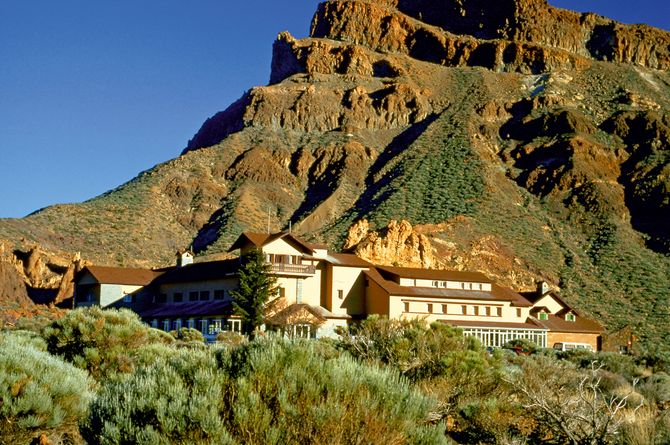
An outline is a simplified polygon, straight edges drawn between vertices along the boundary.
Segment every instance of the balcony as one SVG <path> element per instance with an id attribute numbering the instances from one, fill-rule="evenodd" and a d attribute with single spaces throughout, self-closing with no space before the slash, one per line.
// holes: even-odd
<path id="1" fill-rule="evenodd" d="M 276 263 L 269 263 L 272 273 L 286 275 L 315 275 L 315 265 L 300 265 L 296 264 Z"/>

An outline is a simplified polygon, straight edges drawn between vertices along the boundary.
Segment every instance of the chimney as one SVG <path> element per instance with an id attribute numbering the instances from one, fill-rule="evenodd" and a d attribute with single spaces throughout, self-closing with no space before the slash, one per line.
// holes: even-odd
<path id="1" fill-rule="evenodd" d="M 546 281 L 538 281 L 537 284 L 537 290 L 538 294 L 540 297 L 545 295 L 551 291 L 551 289 L 549 285 Z"/>
<path id="2" fill-rule="evenodd" d="M 193 263 L 193 255 L 191 251 L 187 249 L 185 250 L 181 250 L 177 252 L 177 267 L 179 268 Z"/>

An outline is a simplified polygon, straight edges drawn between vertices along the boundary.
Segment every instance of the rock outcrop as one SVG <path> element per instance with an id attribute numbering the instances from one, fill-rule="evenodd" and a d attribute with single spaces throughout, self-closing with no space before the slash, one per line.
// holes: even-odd
<path id="1" fill-rule="evenodd" d="M 390 265 L 406 267 L 432 268 L 436 266 L 433 256 L 433 249 L 429 239 L 425 235 L 417 233 L 409 222 L 404 220 L 398 222 L 394 220 L 390 221 L 387 227 L 378 232 L 370 229 L 368 220 L 360 220 L 349 229 L 349 234 L 343 247 L 345 250 L 352 251 L 358 256 L 378 265 Z"/>

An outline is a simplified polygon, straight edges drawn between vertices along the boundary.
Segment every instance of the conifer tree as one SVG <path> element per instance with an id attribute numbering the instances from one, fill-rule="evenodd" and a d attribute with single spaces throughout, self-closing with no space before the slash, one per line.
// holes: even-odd
<path id="1" fill-rule="evenodd" d="M 264 317 L 264 307 L 269 298 L 276 290 L 276 278 L 270 274 L 270 265 L 266 263 L 262 252 L 258 250 L 254 250 L 244 255 L 241 259 L 241 266 L 238 273 L 239 277 L 239 288 L 231 292 L 235 313 L 241 317 L 242 321 L 242 329 L 243 333 L 253 336 L 254 331 L 262 325 Z"/>

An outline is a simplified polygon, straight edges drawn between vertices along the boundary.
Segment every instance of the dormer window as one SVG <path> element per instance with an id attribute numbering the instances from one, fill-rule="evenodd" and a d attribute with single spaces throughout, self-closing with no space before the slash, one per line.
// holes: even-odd
<path id="1" fill-rule="evenodd" d="M 548 320 L 548 314 L 546 312 L 542 312 L 540 313 L 539 314 L 539 320 L 545 321 Z"/>
<path id="2" fill-rule="evenodd" d="M 576 321 L 576 318 L 574 313 L 567 313 L 565 316 L 565 320 L 567 321 L 574 322 Z"/>

